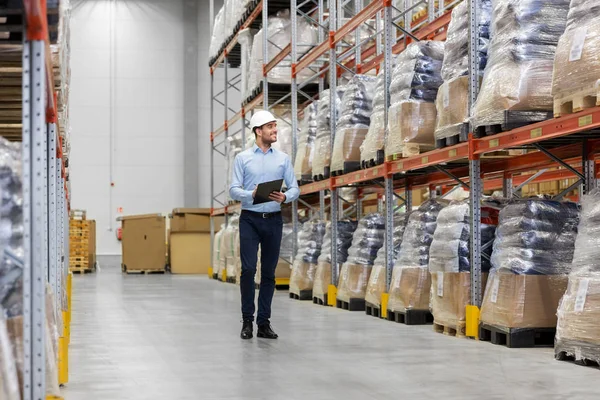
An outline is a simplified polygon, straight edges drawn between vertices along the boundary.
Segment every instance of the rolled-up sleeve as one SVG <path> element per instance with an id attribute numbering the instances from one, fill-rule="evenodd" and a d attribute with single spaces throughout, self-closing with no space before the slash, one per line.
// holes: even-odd
<path id="1" fill-rule="evenodd" d="M 234 162 L 234 166 L 231 179 L 231 184 L 229 189 L 229 193 L 231 198 L 237 201 L 246 202 L 252 199 L 252 191 L 246 190 L 243 187 L 243 161 L 239 155 L 236 155 Z"/>
<path id="2" fill-rule="evenodd" d="M 287 190 L 285 193 L 286 198 L 285 203 L 289 203 L 294 201 L 294 200 L 298 199 L 300 193 L 299 188 L 296 181 L 294 171 L 290 158 L 287 155 L 285 161 L 284 167 L 285 165 L 284 172 L 284 179 L 286 184 Z"/>

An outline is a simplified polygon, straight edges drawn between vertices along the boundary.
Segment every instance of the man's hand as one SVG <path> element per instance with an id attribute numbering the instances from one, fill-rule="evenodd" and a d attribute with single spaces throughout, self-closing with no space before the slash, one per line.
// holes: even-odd
<path id="1" fill-rule="evenodd" d="M 286 195 L 280 192 L 273 192 L 269 195 L 269 199 L 273 201 L 275 201 L 279 203 L 283 203 L 286 199 Z"/>
<path id="2" fill-rule="evenodd" d="M 253 200 L 255 198 L 258 186 L 259 185 L 255 185 L 254 191 L 252 192 L 252 196 Z"/>

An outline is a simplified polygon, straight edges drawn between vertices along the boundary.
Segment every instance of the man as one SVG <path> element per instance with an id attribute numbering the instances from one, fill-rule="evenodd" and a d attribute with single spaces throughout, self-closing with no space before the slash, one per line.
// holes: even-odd
<path id="1" fill-rule="evenodd" d="M 258 111 L 251 118 L 250 127 L 255 136 L 256 142 L 252 147 L 238 154 L 234 161 L 230 197 L 242 202 L 242 210 L 239 222 L 240 244 L 240 251 L 242 266 L 240 285 L 243 323 L 241 334 L 241 339 L 251 339 L 253 335 L 255 285 L 254 281 L 256 272 L 258 246 L 261 246 L 261 280 L 258 301 L 257 323 L 258 327 L 257 337 L 275 339 L 279 336 L 270 327 L 271 304 L 275 286 L 275 271 L 279 257 L 283 223 L 279 204 L 292 202 L 298 198 L 299 190 L 295 178 L 292 164 L 288 155 L 273 148 L 272 144 L 277 141 L 277 125 L 275 117 L 269 111 Z M 287 189 L 286 193 L 272 192 L 269 197 L 270 202 L 253 205 L 257 184 L 271 181 L 284 178 Z"/>

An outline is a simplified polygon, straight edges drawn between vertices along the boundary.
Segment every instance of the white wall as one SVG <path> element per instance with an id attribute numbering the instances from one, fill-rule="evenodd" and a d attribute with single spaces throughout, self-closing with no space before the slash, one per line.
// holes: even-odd
<path id="1" fill-rule="evenodd" d="M 119 254 L 121 249 L 115 235 L 117 208 L 122 206 L 124 214 L 165 213 L 183 204 L 183 13 L 182 0 L 150 1 L 117 1 L 112 20 L 116 34 L 112 52 L 110 43 L 111 10 L 109 1 L 74 1 L 71 26 L 71 69 L 72 73 L 70 107 L 72 125 L 70 170 L 73 208 L 87 209 L 89 217 L 97 220 L 98 254 Z M 114 59 L 114 105 L 112 143 L 111 151 L 111 125 L 110 66 L 111 52 Z"/>
<path id="2" fill-rule="evenodd" d="M 73 0 L 71 31 L 71 87 L 70 110 L 72 124 L 70 166 L 72 207 L 88 210 L 89 218 L 97 219 L 98 254 L 121 254 L 120 242 L 116 240 L 117 208 L 122 206 L 124 215 L 151 213 L 165 213 L 184 205 L 184 80 L 184 41 L 183 0 L 117 0 L 113 14 L 108 0 Z M 210 77 L 208 65 L 208 52 L 210 41 L 209 14 L 209 0 L 196 0 L 200 3 L 198 12 L 199 54 L 198 86 L 199 146 L 199 207 L 210 207 Z M 225 186 L 224 157 L 215 154 L 215 180 L 218 193 Z M 114 108 L 111 152 L 111 53 L 113 58 Z M 215 72 L 215 92 L 221 91 L 224 86 L 222 69 Z M 215 129 L 223 123 L 223 109 L 215 108 Z M 230 89 L 230 104 L 239 105 L 239 94 Z M 112 48 L 110 38 L 111 18 L 116 35 Z M 215 0 L 215 14 L 223 2 Z M 231 77 L 239 70 L 230 70 Z"/>

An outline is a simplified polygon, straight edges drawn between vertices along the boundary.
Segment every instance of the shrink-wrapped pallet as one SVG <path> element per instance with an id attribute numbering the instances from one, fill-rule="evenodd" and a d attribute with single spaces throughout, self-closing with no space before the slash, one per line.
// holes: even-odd
<path id="1" fill-rule="evenodd" d="M 302 230 L 298 236 L 298 251 L 292 266 L 289 291 L 299 296 L 303 299 L 312 299 L 312 291 L 317 262 L 321 252 L 326 225 L 325 221 L 310 221 L 303 224 Z"/>
<path id="2" fill-rule="evenodd" d="M 298 132 L 297 145 L 298 143 L 296 158 L 294 162 L 294 169 L 296 180 L 301 181 L 308 181 L 312 180 L 312 164 L 315 151 L 315 143 L 317 132 L 317 107 L 318 101 L 315 101 L 304 109 L 304 116 L 299 133 Z"/>
<path id="3" fill-rule="evenodd" d="M 290 14 L 289 10 L 283 10 L 268 18 L 267 51 L 268 61 L 264 62 L 263 47 L 264 29 L 259 30 L 255 36 L 253 42 L 250 60 L 248 83 L 248 89 L 251 90 L 260 86 L 263 78 L 263 64 L 267 64 L 287 46 L 291 43 L 291 28 Z M 298 20 L 297 32 L 297 43 L 299 51 L 298 58 L 301 58 L 312 46 L 317 44 L 317 31 L 314 27 L 302 18 Z M 267 77 L 269 83 L 284 84 L 291 84 L 291 65 L 288 63 L 280 63 L 269 71 Z M 298 82 L 302 82 L 306 79 L 311 77 L 313 73 L 310 69 L 304 69 L 298 73 L 297 78 Z"/>
<path id="4" fill-rule="evenodd" d="M 220 271 L 220 254 L 222 242 L 222 236 L 227 225 L 222 224 L 218 232 L 215 233 L 213 245 L 212 259 L 212 263 L 213 275 L 217 275 Z"/>
<path id="5" fill-rule="evenodd" d="M 277 129 L 278 133 L 276 142 L 272 144 L 272 147 L 286 154 L 291 158 L 292 154 L 292 131 L 290 123 L 287 121 L 291 121 L 291 115 L 288 111 L 284 111 L 281 115 L 281 117 L 277 119 Z"/>
<path id="6" fill-rule="evenodd" d="M 226 275 L 227 279 L 233 281 L 236 277 L 236 262 L 240 257 L 239 252 L 237 252 L 239 239 L 239 214 L 234 214 L 230 219 L 230 226 L 229 231 L 227 235 L 226 252 Z"/>
<path id="7" fill-rule="evenodd" d="M 482 323 L 505 328 L 546 328 L 556 326 L 556 312 L 559 301 L 566 288 L 568 274 L 571 268 L 579 214 L 577 204 L 567 202 L 563 203 L 551 200 L 529 199 L 514 201 L 501 210 L 491 261 L 492 265 L 483 300 L 481 311 L 481 319 Z"/>
<path id="8" fill-rule="evenodd" d="M 339 117 L 336 126 L 336 132 L 331 161 L 331 171 L 357 170 L 360 166 L 360 148 L 367 134 L 369 127 L 372 113 L 373 99 L 377 79 L 366 75 L 355 75 L 348 84 L 341 100 L 341 105 Z"/>
<path id="9" fill-rule="evenodd" d="M 372 269 L 367 286 L 365 298 L 365 301 L 375 306 L 379 306 L 381 302 L 381 294 L 386 291 L 386 271 L 385 256 L 386 248 L 384 244 L 379 250 Z M 408 218 L 410 214 L 408 213 L 403 213 L 394 216 L 393 245 L 393 260 L 395 261 L 396 258 L 401 245 Z"/>
<path id="10" fill-rule="evenodd" d="M 343 301 L 348 302 L 352 299 L 364 299 L 368 282 L 373 264 L 379 250 L 383 246 L 385 230 L 385 220 L 384 215 L 377 213 L 367 215 L 360 219 L 358 226 L 353 235 L 352 244 L 348 251 L 348 258 L 343 264 L 340 272 L 337 293 L 337 299 Z"/>
<path id="11" fill-rule="evenodd" d="M 384 89 L 385 83 L 383 70 L 378 74 L 373 100 L 373 111 L 370 120 L 369 128 L 366 136 L 360 148 L 361 156 L 361 163 L 367 163 L 366 167 L 371 166 L 371 161 L 375 164 L 381 164 L 383 161 L 385 134 L 385 91 Z"/>
<path id="12" fill-rule="evenodd" d="M 331 247 L 332 243 L 331 236 L 331 223 L 328 223 L 321 253 L 318 259 L 318 263 L 315 275 L 313 290 L 313 296 L 325 301 L 325 294 L 327 294 L 328 288 L 331 283 Z M 337 258 L 338 266 L 346 262 L 348 255 L 348 250 L 352 243 L 353 234 L 357 227 L 357 222 L 348 220 L 340 220 L 337 225 Z"/>
<path id="13" fill-rule="evenodd" d="M 569 0 L 542 1 L 538 0 L 495 0 L 493 4 L 491 27 L 492 36 L 488 53 L 489 58 L 478 99 L 474 105 L 472 122 L 475 127 L 502 124 L 506 122 L 522 122 L 526 120 L 526 115 L 518 121 L 505 121 L 504 114 L 505 110 L 520 111 L 547 111 L 552 110 L 551 82 L 549 78 L 552 74 L 554 58 L 558 41 L 565 29 L 569 4 Z"/>
<path id="14" fill-rule="evenodd" d="M 555 99 L 554 112 L 556 116 L 600 104 L 598 93 L 600 92 L 600 0 L 571 0 L 566 30 L 559 40 L 555 58 L 554 67 L 553 86 L 552 93 Z"/>
<path id="15" fill-rule="evenodd" d="M 441 76 L 441 70 L 444 51 L 444 42 L 422 41 L 415 43 L 411 43 L 404 52 L 399 55 L 396 60 L 396 66 L 393 71 L 390 92 L 391 99 L 388 117 L 389 132 L 385 150 L 386 158 L 407 157 L 433 148 L 435 144 L 434 135 L 436 115 L 435 102 L 439 87 L 443 82 Z"/>
<path id="16" fill-rule="evenodd" d="M 213 30 L 209 47 L 209 58 L 212 59 L 217 56 L 222 45 L 225 39 L 224 35 L 225 25 L 225 6 L 222 6 L 217 13 L 215 17 L 213 26 Z"/>
<path id="17" fill-rule="evenodd" d="M 586 359 L 600 363 L 600 327 L 598 323 L 600 316 L 600 190 L 596 189 L 581 198 L 582 209 L 575 246 L 574 255 L 567 290 L 559 305 L 556 338 L 556 353 L 564 353 L 578 360 Z"/>
<path id="18" fill-rule="evenodd" d="M 428 269 L 430 247 L 437 224 L 437 218 L 444 205 L 436 200 L 427 200 L 415 211 L 411 213 L 406 226 L 398 256 L 394 264 L 390 288 L 388 308 L 391 311 L 403 311 L 408 309 L 423 310 L 429 310 L 430 277 Z"/>
<path id="19" fill-rule="evenodd" d="M 313 160 L 312 177 L 323 178 L 327 176 L 330 170 L 331 150 L 331 128 L 330 130 L 331 116 L 337 122 L 343 94 L 346 88 L 344 85 L 337 86 L 335 98 L 335 109 L 331 112 L 330 107 L 331 96 L 328 89 L 321 92 L 317 107 L 317 134 L 315 144 L 315 156 Z"/>
<path id="20" fill-rule="evenodd" d="M 437 220 L 437 224 L 429 254 L 429 269 L 431 276 L 431 310 L 435 323 L 456 329 L 459 334 L 464 334 L 466 304 L 470 304 L 470 210 L 468 201 L 454 202 L 439 212 Z M 500 205 L 487 203 L 481 207 L 482 220 L 481 225 L 481 244 L 487 246 L 494 241 Z M 492 251 L 492 246 L 482 251 L 481 266 L 483 288 L 487 280 L 487 276 L 491 265 L 489 261 Z"/>

